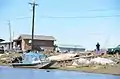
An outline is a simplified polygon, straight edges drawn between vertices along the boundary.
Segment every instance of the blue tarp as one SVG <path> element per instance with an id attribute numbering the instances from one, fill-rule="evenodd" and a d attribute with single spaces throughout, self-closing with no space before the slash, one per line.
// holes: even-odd
<path id="1" fill-rule="evenodd" d="M 43 54 L 32 52 L 27 53 L 23 54 L 23 58 L 22 62 L 28 64 L 32 63 L 34 57 L 36 59 L 34 60 L 39 60 L 45 57 L 45 55 Z"/>

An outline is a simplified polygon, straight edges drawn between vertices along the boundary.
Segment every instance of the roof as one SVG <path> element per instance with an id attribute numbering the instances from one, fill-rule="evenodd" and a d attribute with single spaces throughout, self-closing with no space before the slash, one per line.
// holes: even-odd
<path id="1" fill-rule="evenodd" d="M 1 42 L 6 40 L 0 39 L 0 43 Z"/>
<path id="2" fill-rule="evenodd" d="M 54 40 L 56 39 L 52 36 L 39 35 L 34 35 L 34 39 L 41 40 Z M 32 35 L 25 34 L 21 34 L 18 38 L 19 39 L 32 39 Z"/>
<path id="3" fill-rule="evenodd" d="M 61 48 L 86 48 L 80 45 L 69 45 L 59 44 L 58 47 Z"/>
<path id="4" fill-rule="evenodd" d="M 10 41 L 3 41 L 0 43 L 5 44 L 10 43 Z"/>

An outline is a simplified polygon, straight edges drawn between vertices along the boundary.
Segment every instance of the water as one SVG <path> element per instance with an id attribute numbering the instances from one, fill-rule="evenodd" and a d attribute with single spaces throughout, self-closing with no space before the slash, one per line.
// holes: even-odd
<path id="1" fill-rule="evenodd" d="M 14 68 L 4 67 L 0 67 L 0 79 L 120 79 L 120 76 L 109 75 L 101 74 L 97 74 L 87 73 L 81 72 L 69 71 L 55 70 L 48 70 L 51 72 L 47 72 L 47 70 L 33 69 L 28 69 Z"/>

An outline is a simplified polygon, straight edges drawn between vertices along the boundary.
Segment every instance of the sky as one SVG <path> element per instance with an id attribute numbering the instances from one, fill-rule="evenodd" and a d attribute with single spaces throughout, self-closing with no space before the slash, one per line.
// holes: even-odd
<path id="1" fill-rule="evenodd" d="M 35 25 L 35 34 L 40 35 L 48 35 L 53 36 L 57 39 L 56 43 L 59 44 L 82 45 L 88 49 L 92 49 L 95 48 L 96 43 L 99 42 L 101 46 L 101 48 L 108 47 L 112 47 L 117 46 L 120 42 L 120 30 L 119 32 L 120 26 L 120 0 L 35 0 L 38 5 L 37 7 L 36 5 Z M 27 3 L 32 2 L 32 0 L 0 0 L 0 38 L 2 38 L 6 40 L 9 40 L 9 30 L 8 21 L 10 20 L 12 32 L 12 37 L 14 38 L 21 34 L 31 34 L 31 27 L 32 17 L 31 19 L 32 13 L 32 6 Z"/>

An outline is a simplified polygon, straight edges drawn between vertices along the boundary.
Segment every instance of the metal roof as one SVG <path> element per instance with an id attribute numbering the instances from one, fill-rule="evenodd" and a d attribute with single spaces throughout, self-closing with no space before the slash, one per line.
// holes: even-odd
<path id="1" fill-rule="evenodd" d="M 10 43 L 10 41 L 2 41 L 1 43 L 3 44 Z"/>
<path id="2" fill-rule="evenodd" d="M 52 36 L 39 35 L 34 35 L 34 39 L 41 40 L 54 40 L 55 42 L 55 38 Z M 32 35 L 25 34 L 21 34 L 18 39 L 32 39 Z"/>
<path id="3" fill-rule="evenodd" d="M 80 45 L 68 45 L 62 44 L 58 44 L 58 47 L 65 48 L 86 48 Z"/>

